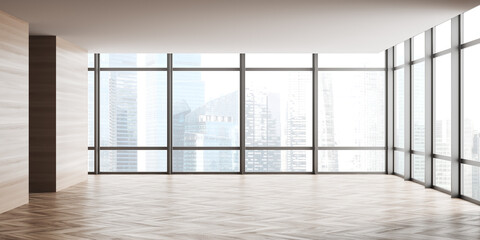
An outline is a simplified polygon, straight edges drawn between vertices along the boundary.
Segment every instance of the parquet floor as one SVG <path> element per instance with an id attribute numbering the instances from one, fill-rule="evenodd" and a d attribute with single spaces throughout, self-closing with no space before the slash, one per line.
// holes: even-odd
<path id="1" fill-rule="evenodd" d="M 458 199 L 452 199 L 447 195 L 395 177 L 385 175 L 173 175 L 91 175 L 86 182 L 57 193 L 31 194 L 29 204 L 0 215 L 0 239 L 194 239 L 384 239 L 480 239 L 480 206 Z"/>

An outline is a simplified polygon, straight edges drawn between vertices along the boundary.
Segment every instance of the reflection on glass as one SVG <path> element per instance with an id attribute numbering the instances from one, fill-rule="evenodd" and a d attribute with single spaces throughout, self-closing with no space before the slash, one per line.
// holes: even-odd
<path id="1" fill-rule="evenodd" d="M 246 130 L 245 137 L 247 146 L 312 146 L 312 76 L 311 72 L 256 72 L 246 72 L 246 100 L 245 113 Z"/>
<path id="2" fill-rule="evenodd" d="M 394 62 L 395 64 L 393 65 L 398 66 L 403 65 L 405 63 L 404 52 L 405 51 L 404 46 L 404 42 L 397 44 L 394 48 L 395 61 Z"/>
<path id="3" fill-rule="evenodd" d="M 480 6 L 464 13 L 463 18 L 463 30 L 464 35 L 463 40 L 464 43 L 467 42 L 480 38 L 480 29 L 478 25 L 480 21 Z"/>
<path id="4" fill-rule="evenodd" d="M 173 67 L 187 67 L 192 68 L 190 67 L 217 68 L 240 68 L 240 54 L 208 54 L 173 54 Z"/>
<path id="5" fill-rule="evenodd" d="M 404 152 L 396 151 L 394 153 L 394 173 L 401 174 L 399 175 L 404 175 L 404 161 L 405 159 Z"/>
<path id="6" fill-rule="evenodd" d="M 159 150 L 100 150 L 100 171 L 103 172 L 167 172 L 167 152 Z"/>
<path id="7" fill-rule="evenodd" d="M 425 151 L 425 66 L 424 62 L 413 65 L 413 116 L 412 127 L 413 141 L 412 145 L 414 150 L 421 151 Z"/>
<path id="8" fill-rule="evenodd" d="M 88 153 L 88 172 L 94 172 L 94 152 L 93 150 L 89 150 Z"/>
<path id="9" fill-rule="evenodd" d="M 369 72 L 343 71 L 345 72 L 319 72 L 318 83 L 318 125 L 319 133 L 318 137 L 319 146 L 384 146 L 385 142 L 385 72 L 381 71 Z"/>
<path id="10" fill-rule="evenodd" d="M 318 153 L 318 171 L 321 172 L 380 172 L 385 171 L 385 151 L 381 150 L 319 150 Z"/>
<path id="11" fill-rule="evenodd" d="M 413 171 L 413 178 L 419 181 L 424 182 L 425 180 L 425 156 L 417 155 L 412 155 L 412 161 L 413 167 L 412 165 Z"/>
<path id="12" fill-rule="evenodd" d="M 436 53 L 451 48 L 451 20 L 448 21 L 443 23 L 435 27 L 435 36 L 434 53 Z"/>
<path id="13" fill-rule="evenodd" d="M 100 68 L 125 67 L 142 67 L 149 68 L 147 67 L 166 68 L 167 66 L 167 54 L 149 54 L 143 53 L 133 54 L 127 53 L 129 54 L 121 54 L 117 53 L 115 54 L 101 54 L 100 59 Z"/>
<path id="14" fill-rule="evenodd" d="M 293 67 L 312 68 L 312 55 L 310 54 L 261 54 L 251 53 L 253 54 L 245 54 L 245 63 L 247 68 L 250 67 L 254 68 L 255 67 L 265 68 L 268 67 L 274 67 L 278 68 L 283 67 Z"/>
<path id="15" fill-rule="evenodd" d="M 425 55 L 425 33 L 421 33 L 413 38 L 413 60 L 416 60 L 424 57 Z"/>
<path id="16" fill-rule="evenodd" d="M 245 168 L 247 172 L 312 172 L 312 151 L 296 150 L 246 150 L 246 164 Z"/>
<path id="17" fill-rule="evenodd" d="M 479 109 L 480 97 L 479 90 L 480 92 L 480 70 L 479 66 L 480 58 L 480 45 L 476 45 L 474 46 L 463 49 L 463 62 L 464 72 L 463 79 L 464 83 L 463 96 L 463 122 L 462 147 L 463 145 L 462 154 L 462 158 L 475 161 L 480 161 L 480 113 Z"/>
<path id="18" fill-rule="evenodd" d="M 90 71 L 88 73 L 88 146 L 94 146 L 94 127 L 95 129 L 94 122 L 94 76 L 94 72 Z"/>
<path id="19" fill-rule="evenodd" d="M 394 125 L 394 147 L 404 148 L 404 141 L 405 129 L 404 124 L 405 118 L 404 120 L 405 109 L 404 105 L 405 105 L 405 96 L 404 90 L 405 86 L 404 81 L 404 69 L 399 69 L 394 72 L 395 76 L 395 83 L 394 89 L 395 87 L 394 98 L 394 114 L 395 118 Z"/>
<path id="20" fill-rule="evenodd" d="M 451 72 L 451 58 L 449 53 L 445 55 L 441 56 L 434 59 L 435 73 L 435 100 L 434 133 L 434 153 L 446 156 L 451 156 Z"/>
<path id="21" fill-rule="evenodd" d="M 463 164 L 461 166 L 462 179 L 461 182 L 461 194 L 468 197 L 478 200 L 480 200 L 480 169 L 479 167 Z"/>
<path id="22" fill-rule="evenodd" d="M 173 150 L 173 160 L 172 165 L 173 172 L 239 172 L 239 151 L 233 150 Z"/>
<path id="23" fill-rule="evenodd" d="M 119 72 L 101 72 L 100 99 L 100 124 L 101 146 L 166 146 L 167 121 L 166 72 L 155 72 L 143 71 L 135 72 L 121 71 Z"/>
<path id="24" fill-rule="evenodd" d="M 376 54 L 318 54 L 318 67 L 321 68 L 385 68 L 385 52 L 381 52 Z"/>
<path id="25" fill-rule="evenodd" d="M 173 77 L 173 146 L 239 146 L 239 76 L 238 72 L 214 72 L 210 71 L 200 72 L 195 72 L 184 71 L 180 72 L 174 72 Z"/>
<path id="26" fill-rule="evenodd" d="M 434 159 L 434 186 L 436 186 L 444 189 L 450 191 L 451 187 L 451 163 L 448 161 L 438 159 Z"/>

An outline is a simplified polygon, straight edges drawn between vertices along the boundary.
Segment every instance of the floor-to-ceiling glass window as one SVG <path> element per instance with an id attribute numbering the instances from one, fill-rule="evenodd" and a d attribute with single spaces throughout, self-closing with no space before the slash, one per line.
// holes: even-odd
<path id="1" fill-rule="evenodd" d="M 404 165 L 405 141 L 405 75 L 404 77 L 405 69 L 404 44 L 403 42 L 394 46 L 394 174 L 404 175 Z"/>
<path id="2" fill-rule="evenodd" d="M 166 172 L 167 164 L 167 154 L 165 150 L 167 142 L 167 75 L 165 70 L 161 71 L 157 68 L 166 68 L 166 54 L 100 54 L 100 61 L 100 152 L 100 172 Z"/>
<path id="3" fill-rule="evenodd" d="M 246 172 L 312 172 L 312 92 L 312 54 L 245 54 L 246 67 L 245 108 L 245 140 L 246 144 L 245 165 Z"/>
<path id="4" fill-rule="evenodd" d="M 385 172 L 385 69 L 385 52 L 377 54 L 319 54 L 318 59 L 319 64 L 318 85 L 318 172 Z"/>
<path id="5" fill-rule="evenodd" d="M 246 173 L 285 172 L 314 172 L 314 152 L 318 148 L 318 172 L 385 172 L 385 96 L 385 52 L 377 54 L 317 54 L 318 65 L 314 66 L 315 58 L 310 54 L 173 54 L 170 59 L 166 54 L 105 54 L 89 55 L 89 172 L 120 172 L 127 173 L 144 172 L 165 173 L 170 171 L 174 173 L 222 172 L 237 173 L 244 167 Z M 169 125 L 171 123 L 171 146 L 168 145 Z M 316 87 L 313 73 L 318 68 Z M 314 147 L 313 142 L 317 133 L 318 146 Z M 245 149 L 243 167 L 241 148 Z M 319 131 L 313 132 L 315 120 Z M 239 114 L 243 103 L 244 115 Z M 319 101 L 313 102 L 315 93 Z M 243 128 L 244 146 L 241 142 Z M 318 113 L 314 117 L 314 105 Z M 96 126 L 100 131 L 95 134 Z M 170 103 L 172 107 L 168 117 Z"/>
<path id="6" fill-rule="evenodd" d="M 412 146 L 413 154 L 411 159 L 412 161 L 412 178 L 419 181 L 424 182 L 425 180 L 425 58 L 425 33 L 421 33 L 413 38 L 412 59 L 412 110 Z"/>
<path id="7" fill-rule="evenodd" d="M 240 135 L 239 94 L 240 87 L 239 54 L 173 54 L 173 150 L 172 172 L 239 172 L 240 165 L 239 160 Z"/>
<path id="8" fill-rule="evenodd" d="M 480 201 L 480 111 L 479 109 L 480 97 L 479 93 L 480 89 L 480 43 L 480 30 L 479 26 L 480 20 L 480 6 L 465 13 L 463 17 L 463 39 L 462 50 L 463 72 L 462 120 L 462 137 L 461 139 L 462 143 L 461 156 L 462 160 L 461 169 L 461 195 Z"/>
<path id="9" fill-rule="evenodd" d="M 434 56 L 433 63 L 434 73 L 433 71 L 434 84 L 433 91 L 434 89 L 433 140 L 433 152 L 434 156 L 433 165 L 433 182 L 434 186 L 450 191 L 451 185 L 451 133 L 452 135 L 451 126 L 451 57 L 450 53 L 451 47 L 451 20 L 434 27 Z"/>

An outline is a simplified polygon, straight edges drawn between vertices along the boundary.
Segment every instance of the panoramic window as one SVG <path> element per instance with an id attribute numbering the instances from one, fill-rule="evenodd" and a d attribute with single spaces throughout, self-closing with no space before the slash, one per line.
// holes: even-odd
<path id="1" fill-rule="evenodd" d="M 137 72 L 123 71 L 107 72 L 105 71 L 101 73 L 100 86 L 101 98 L 100 102 L 101 146 L 110 146 L 114 147 L 123 146 L 166 146 L 166 124 L 167 120 L 166 111 L 167 104 L 166 91 L 166 72 L 157 72 L 141 71 Z"/>
<path id="2" fill-rule="evenodd" d="M 413 119 L 412 123 L 413 131 L 412 130 L 413 137 L 413 141 L 412 146 L 413 150 L 424 152 L 425 150 L 425 66 L 424 62 L 422 62 L 412 66 L 413 74 L 413 102 L 412 107 Z"/>
<path id="3" fill-rule="evenodd" d="M 197 71 L 193 72 L 187 71 L 174 71 L 173 77 L 173 146 L 239 146 L 239 76 L 238 72 L 215 72 L 207 71 L 203 72 Z"/>
<path id="4" fill-rule="evenodd" d="M 412 155 L 412 175 L 413 179 L 423 182 L 425 181 L 425 156 L 423 155 Z"/>
<path id="5" fill-rule="evenodd" d="M 403 176 L 404 172 L 404 160 L 405 156 L 403 150 L 405 143 L 405 87 L 404 68 L 400 68 L 395 70 L 394 71 L 394 147 L 399 149 L 394 150 L 394 172 Z M 394 47 L 395 66 L 401 65 L 405 63 L 404 53 L 405 53 L 404 43 L 402 42 Z"/>
<path id="6" fill-rule="evenodd" d="M 312 147 L 312 72 L 278 71 L 246 71 L 246 80 L 245 125 L 246 129 L 245 136 L 247 147 Z M 311 154 L 304 151 L 266 150 L 246 152 L 246 170 L 258 172 L 299 171 L 312 171 Z"/>
<path id="7" fill-rule="evenodd" d="M 463 72 L 464 72 L 463 82 L 464 86 L 463 95 L 463 132 L 462 136 L 463 140 L 463 145 L 462 158 L 475 161 L 480 161 L 480 112 L 477 104 L 480 102 L 480 96 L 477 91 L 480 91 L 480 69 L 477 67 L 480 60 L 480 45 L 476 45 L 471 47 L 470 47 L 463 50 L 464 68 Z"/>
<path id="8" fill-rule="evenodd" d="M 101 54 L 100 61 L 100 67 L 103 68 L 123 68 L 121 67 L 128 68 L 167 68 L 167 61 L 166 54 L 142 54 L 144 53 L 133 54 L 127 53 L 129 54 Z"/>
<path id="9" fill-rule="evenodd" d="M 480 167 L 470 165 L 462 164 L 461 167 L 461 176 L 462 174 L 461 187 L 462 195 L 472 198 L 476 200 L 480 200 Z"/>
<path id="10" fill-rule="evenodd" d="M 245 62 L 247 68 L 312 68 L 312 54 L 275 54 L 277 53 L 269 54 L 252 53 L 250 54 L 246 54 L 246 64 Z"/>
<path id="11" fill-rule="evenodd" d="M 404 166 L 405 158 L 404 152 L 398 151 L 394 151 L 394 172 L 403 176 L 404 175 L 404 171 L 405 165 Z"/>
<path id="12" fill-rule="evenodd" d="M 385 52 L 377 54 L 319 54 L 319 69 L 329 68 L 325 70 L 320 70 L 318 76 L 318 146 L 328 148 L 318 150 L 318 171 L 323 172 L 376 172 L 385 170 L 385 158 L 384 151 L 374 149 L 378 147 L 383 147 L 385 143 L 385 73 L 383 69 L 385 65 Z M 356 68 L 377 68 L 380 70 L 369 70 L 361 71 Z M 334 149 L 338 147 L 343 147 L 342 151 Z M 342 69 L 334 70 L 334 65 Z M 353 72 L 347 68 L 355 68 Z"/>
<path id="13" fill-rule="evenodd" d="M 463 16 L 463 41 L 464 43 L 472 41 L 477 39 L 480 38 L 480 29 L 478 25 L 480 21 L 480 6 L 464 13 Z"/>
<path id="14" fill-rule="evenodd" d="M 241 157 L 244 156 L 244 171 L 249 172 L 313 172 L 313 166 L 313 85 L 313 54 L 244 54 L 245 65 L 241 66 L 241 54 L 172 54 L 171 59 L 165 54 L 129 54 L 99 54 L 99 69 L 95 68 L 94 54 L 89 55 L 89 147 L 88 168 L 89 172 L 236 172 L 241 172 Z M 323 54 L 319 56 L 318 88 L 314 90 L 318 96 L 318 147 L 323 149 L 318 150 L 318 171 L 339 172 L 380 172 L 385 170 L 385 51 L 377 54 Z M 99 71 L 99 122 L 95 123 L 95 81 L 96 71 Z M 245 153 L 241 152 L 241 122 L 244 120 Z M 95 124 L 99 125 L 99 146 L 95 146 Z M 241 94 L 244 94 L 244 119 L 240 116 L 241 104 Z M 167 115 L 169 103 L 172 107 L 171 116 Z M 240 74 L 242 67 L 246 67 L 245 75 Z M 166 143 L 171 135 L 171 147 Z M 170 136 L 168 130 L 170 122 L 172 128 Z M 97 160 L 100 169 L 94 168 Z"/>
<path id="15" fill-rule="evenodd" d="M 193 68 L 239 68 L 240 64 L 240 59 L 239 54 L 173 54 L 173 67 L 178 68 L 178 67 Z"/>
<path id="16" fill-rule="evenodd" d="M 435 27 L 434 30 L 435 36 L 434 53 L 440 52 L 451 48 L 451 20 L 449 20 Z"/>
<path id="17" fill-rule="evenodd" d="M 412 118 L 412 149 L 419 152 L 425 152 L 425 64 L 423 61 L 412 66 L 413 76 L 413 89 Z M 414 154 L 412 157 L 412 177 L 415 179 L 423 182 L 425 173 L 425 159 L 424 155 L 418 155 Z"/>
<path id="18" fill-rule="evenodd" d="M 113 72 L 102 72 L 100 80 L 100 146 L 117 147 L 139 147 L 166 146 L 166 122 L 167 124 L 166 109 L 166 76 L 165 72 L 151 72 L 143 71 L 139 72 L 119 71 Z M 126 150 L 114 150 L 101 153 L 101 171 L 123 171 L 127 172 L 146 171 L 159 171 L 158 165 L 165 165 L 166 161 L 165 154 L 157 152 Z M 144 152 L 146 157 L 150 158 L 143 169 L 140 165 L 141 157 Z"/>
<path id="19" fill-rule="evenodd" d="M 404 55 L 405 53 L 404 42 L 397 44 L 394 48 L 394 64 L 395 68 L 397 66 L 404 65 L 405 63 L 405 59 Z"/>
<path id="20" fill-rule="evenodd" d="M 437 154 L 450 157 L 451 153 L 451 71 L 451 57 L 449 53 L 445 55 L 441 56 L 434 59 L 435 73 L 434 77 L 435 85 L 435 95 L 434 104 L 435 108 L 434 123 L 434 154 Z"/>
<path id="21" fill-rule="evenodd" d="M 173 126 L 173 148 L 174 146 L 172 165 L 173 172 L 239 172 L 239 150 L 221 150 L 214 147 L 239 147 L 240 135 L 239 91 L 240 85 L 240 76 L 238 71 L 202 71 L 202 68 L 212 68 L 239 67 L 239 54 L 174 54 L 173 59 L 173 65 L 175 69 L 173 73 L 173 114 L 172 118 Z M 198 68 L 198 71 L 182 71 L 182 67 Z M 211 149 L 195 149 L 195 147 L 211 147 Z M 191 147 L 192 149 L 179 149 L 175 147 Z"/>
<path id="22" fill-rule="evenodd" d="M 433 163 L 434 165 L 434 182 L 433 182 L 435 186 L 442 188 L 448 191 L 452 190 L 451 189 L 451 162 L 435 158 Z"/>
<path id="23" fill-rule="evenodd" d="M 362 146 L 384 146 L 385 142 L 384 128 L 385 126 L 385 74 L 383 71 L 369 72 L 360 72 L 350 71 L 340 72 L 320 72 L 318 81 L 319 91 L 319 110 L 319 146 L 353 146 L 357 147 Z"/>
<path id="24" fill-rule="evenodd" d="M 405 129 L 404 125 L 405 117 L 404 112 L 405 114 L 405 105 L 404 107 L 405 99 L 405 95 L 404 91 L 405 87 L 404 80 L 404 71 L 405 70 L 401 69 L 394 72 L 395 77 L 394 90 L 395 88 L 394 97 L 394 113 L 395 117 L 394 121 L 395 133 L 394 146 L 400 148 L 404 148 L 405 139 L 404 136 Z"/>
<path id="25" fill-rule="evenodd" d="M 318 67 L 321 68 L 385 68 L 385 53 L 383 51 L 377 54 L 318 54 Z"/>
<path id="26" fill-rule="evenodd" d="M 463 83 L 463 91 L 462 98 L 463 108 L 461 122 L 462 126 L 462 130 L 461 158 L 471 162 L 466 162 L 461 165 L 461 194 L 466 197 L 480 201 L 480 167 L 471 165 L 480 161 L 480 115 L 478 109 L 478 103 L 480 100 L 478 93 L 480 89 L 480 72 L 478 68 L 478 63 L 480 60 L 480 44 L 475 44 L 462 49 Z M 478 28 L 478 22 L 480 18 L 480 7 L 477 7 L 464 14 L 464 42 L 478 41 L 480 38 L 480 31 Z"/>
<path id="27" fill-rule="evenodd" d="M 413 38 L 413 56 L 412 60 L 417 60 L 425 57 L 425 33 L 421 33 Z"/>

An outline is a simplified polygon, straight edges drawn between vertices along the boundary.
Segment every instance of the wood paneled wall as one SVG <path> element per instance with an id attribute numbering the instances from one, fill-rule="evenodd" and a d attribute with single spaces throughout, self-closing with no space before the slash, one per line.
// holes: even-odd
<path id="1" fill-rule="evenodd" d="M 28 42 L 28 37 L 29 31 L 27 23 L 0 11 L 0 213 L 4 212 L 24 204 L 28 203 L 28 106 L 29 102 L 28 97 Z"/>
<path id="2" fill-rule="evenodd" d="M 30 126 L 30 149 L 30 192 L 52 192 L 59 191 L 87 179 L 88 139 L 88 68 L 87 51 L 80 48 L 58 37 L 52 36 L 30 36 L 30 82 L 31 86 L 30 95 L 30 121 L 35 123 Z"/>
<path id="3" fill-rule="evenodd" d="M 88 55 L 86 51 L 69 42 L 57 37 L 56 54 L 56 77 L 57 81 L 56 88 L 56 155 L 57 162 L 56 167 L 56 180 L 57 184 L 56 189 L 58 191 L 83 181 L 87 180 L 88 166 L 87 162 L 88 156 Z"/>

